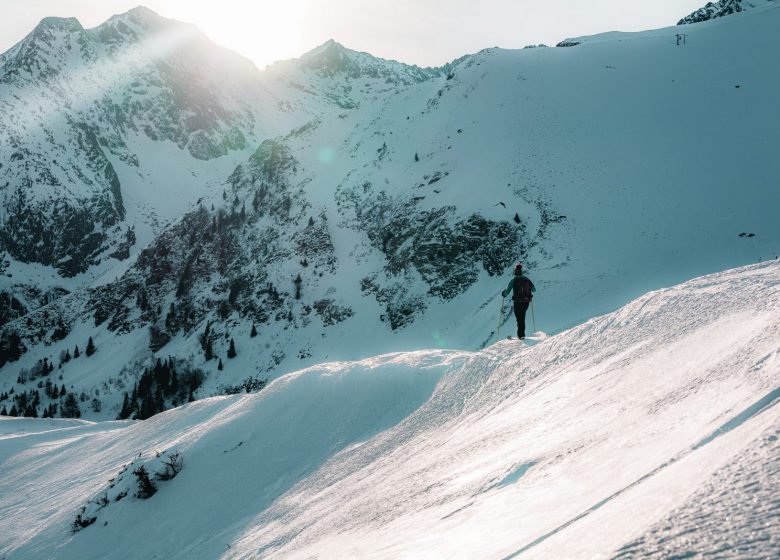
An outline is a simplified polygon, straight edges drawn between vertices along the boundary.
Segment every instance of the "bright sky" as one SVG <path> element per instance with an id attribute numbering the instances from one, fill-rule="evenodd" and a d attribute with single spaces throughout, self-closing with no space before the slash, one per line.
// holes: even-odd
<path id="1" fill-rule="evenodd" d="M 593 34 L 612 30 L 635 31 L 668 26 L 705 3 L 700 0 L 544 0 L 220 0 L 0 0 L 0 52 L 4 52 L 28 33 L 45 16 L 75 16 L 87 28 L 97 26 L 114 14 L 125 12 L 141 2 L 163 16 L 194 23 L 215 41 L 252 59 L 261 68 L 276 60 L 296 57 L 331 38 L 354 50 L 365 51 L 377 56 L 423 66 L 440 65 L 459 57 L 488 47 L 519 48 L 529 44 L 543 43 L 552 45 L 567 37 Z"/>

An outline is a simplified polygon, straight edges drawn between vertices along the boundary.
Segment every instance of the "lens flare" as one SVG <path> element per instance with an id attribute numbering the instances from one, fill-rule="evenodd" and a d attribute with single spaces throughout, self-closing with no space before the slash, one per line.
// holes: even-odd
<path id="1" fill-rule="evenodd" d="M 318 152 L 318 159 L 320 163 L 324 164 L 328 164 L 332 163 L 335 159 L 336 155 L 335 150 L 329 147 L 325 146 L 320 148 Z"/>

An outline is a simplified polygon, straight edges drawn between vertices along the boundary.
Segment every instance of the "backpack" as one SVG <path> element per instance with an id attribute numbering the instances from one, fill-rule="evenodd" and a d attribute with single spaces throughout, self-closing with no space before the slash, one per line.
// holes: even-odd
<path id="1" fill-rule="evenodd" d="M 516 301 L 529 302 L 532 298 L 532 291 L 531 287 L 532 285 L 530 280 L 524 276 L 514 277 L 513 290 L 513 300 Z"/>

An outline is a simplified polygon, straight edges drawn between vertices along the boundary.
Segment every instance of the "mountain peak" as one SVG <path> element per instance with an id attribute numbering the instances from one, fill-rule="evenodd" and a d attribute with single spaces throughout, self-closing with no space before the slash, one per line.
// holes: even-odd
<path id="1" fill-rule="evenodd" d="M 774 0 L 719 0 L 716 2 L 709 2 L 703 7 L 695 11 L 679 21 L 678 25 L 688 24 L 702 22 L 737 13 L 756 8 L 770 6 L 779 4 Z"/>
<path id="2" fill-rule="evenodd" d="M 161 19 L 161 16 L 151 9 L 143 5 L 139 5 L 126 12 L 126 13 L 135 17 L 144 18 Z"/>
<path id="3" fill-rule="evenodd" d="M 155 28 L 167 24 L 180 23 L 178 22 L 161 16 L 152 10 L 142 5 L 139 5 L 122 14 L 118 14 L 112 17 L 102 25 L 120 22 L 146 28 Z"/>
<path id="4" fill-rule="evenodd" d="M 368 53 L 352 50 L 333 39 L 329 39 L 324 43 L 301 56 L 296 62 L 299 67 L 308 70 L 312 70 L 325 75 L 332 76 L 338 74 L 345 74 L 351 78 L 366 77 L 382 78 L 394 82 L 412 83 L 426 80 L 440 73 L 435 69 L 424 69 L 392 60 L 383 59 Z"/>
<path id="5" fill-rule="evenodd" d="M 74 17 L 69 17 L 65 18 L 61 17 L 46 17 L 41 20 L 34 30 L 33 35 L 37 32 L 55 31 L 76 32 L 84 31 L 80 21 Z"/>
<path id="6" fill-rule="evenodd" d="M 115 15 L 102 24 L 90 31 L 103 43 L 116 44 L 139 41 L 151 35 L 173 28 L 188 29 L 188 33 L 193 35 L 201 33 L 195 26 L 161 16 L 145 6 L 139 5 L 124 13 Z"/>
<path id="7" fill-rule="evenodd" d="M 334 73 L 346 69 L 346 64 L 349 53 L 354 53 L 333 39 L 329 39 L 324 43 L 302 55 L 300 59 L 302 66 L 309 68 L 314 68 L 326 70 Z"/>

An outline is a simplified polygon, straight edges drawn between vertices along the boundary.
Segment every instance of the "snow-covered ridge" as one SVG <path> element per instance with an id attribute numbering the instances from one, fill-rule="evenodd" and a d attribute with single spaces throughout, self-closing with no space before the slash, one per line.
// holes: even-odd
<path id="1" fill-rule="evenodd" d="M 0 462 L 0 552 L 7 560 L 42 557 L 56 550 L 56 558 L 143 558 L 155 554 L 169 558 L 205 557 L 442 558 L 590 558 L 618 553 L 626 557 L 716 553 L 727 543 L 739 543 L 739 554 L 772 558 L 780 552 L 780 515 L 763 505 L 777 502 L 778 437 L 780 433 L 780 263 L 773 262 L 720 273 L 648 294 L 617 311 L 528 347 L 506 340 L 480 352 L 426 351 L 388 355 L 357 362 L 323 364 L 280 378 L 258 394 L 206 399 L 138 423 L 75 424 L 25 419 L 0 419 Z M 174 479 L 157 483 L 157 493 L 146 500 L 127 495 L 91 509 L 97 520 L 73 535 L 70 531 L 77 515 L 132 461 L 151 465 L 159 451 L 180 451 L 184 466 Z"/>

